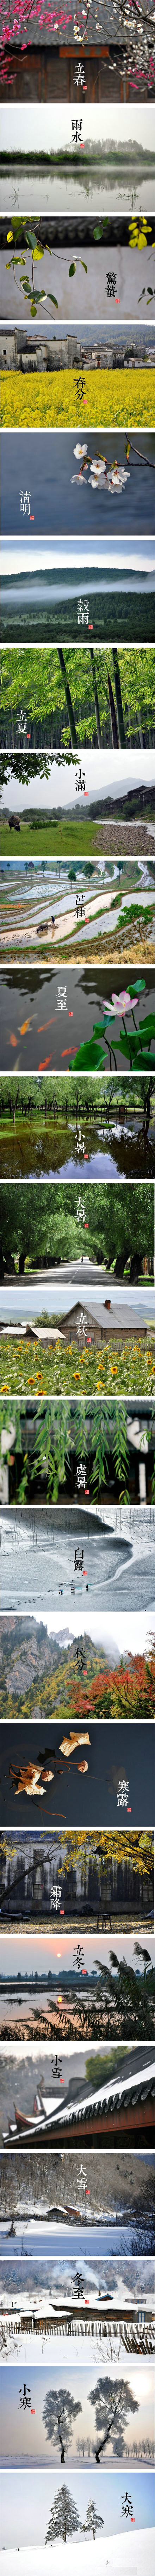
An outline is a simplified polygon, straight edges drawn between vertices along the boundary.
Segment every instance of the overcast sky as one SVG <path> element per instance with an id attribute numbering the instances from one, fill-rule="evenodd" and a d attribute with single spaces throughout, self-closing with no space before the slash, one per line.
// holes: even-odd
<path id="1" fill-rule="evenodd" d="M 27 538 L 21 536 L 1 538 L 1 575 L 9 577 L 21 572 L 51 570 L 70 568 L 75 566 L 79 573 L 80 584 L 85 570 L 96 566 L 98 573 L 109 566 L 109 541 L 99 537 L 83 538 L 82 529 L 79 538 L 53 538 L 39 537 Z M 155 555 L 155 546 L 153 538 L 116 538 L 112 536 L 111 566 L 116 568 L 143 571 L 154 571 Z"/>
<path id="2" fill-rule="evenodd" d="M 23 151 L 28 154 L 43 151 L 49 153 L 73 148 L 72 127 L 72 110 L 67 104 L 54 101 L 54 107 L 29 100 L 17 105 L 15 99 L 11 100 L 7 106 L 3 101 L 1 112 L 1 151 Z M 103 145 L 103 152 L 108 139 L 113 149 L 119 142 L 121 150 L 133 143 L 138 145 L 138 150 L 154 152 L 154 108 L 150 101 L 148 107 L 141 99 L 139 107 L 131 98 L 128 104 L 111 101 L 102 107 L 82 102 L 82 118 L 83 138 L 91 142 L 96 151 L 98 141 L 100 154 Z M 81 102 L 77 112 L 81 114 Z M 74 114 L 76 106 L 75 97 Z"/>
<path id="3" fill-rule="evenodd" d="M 72 757 L 58 760 L 54 758 L 50 765 L 48 777 L 42 774 L 38 756 L 38 771 L 33 779 L 33 757 L 32 761 L 32 776 L 29 768 L 28 783 L 22 783 L 20 768 L 20 757 L 22 771 L 22 755 L 19 755 L 19 777 L 17 783 L 15 771 L 16 805 L 21 812 L 26 806 L 26 799 L 33 808 L 44 806 L 46 811 L 56 807 L 72 805 L 75 799 L 75 813 L 80 811 L 85 792 L 88 801 L 98 797 L 104 799 L 107 795 L 115 799 L 123 793 L 138 789 L 145 783 L 148 788 L 155 783 L 155 750 L 120 752 L 113 752 L 111 758 L 111 750 L 101 751 L 89 748 Z M 7 783 L 2 784 L 1 805 L 12 807 L 14 779 L 13 763 L 10 758 L 10 773 L 7 778 Z M 83 783 L 82 788 L 76 787 L 76 781 L 80 776 Z"/>
<path id="4" fill-rule="evenodd" d="M 123 1654 L 127 1662 L 129 1654 L 136 1655 L 139 1651 L 139 1620 L 134 1613 L 132 1620 L 132 1631 L 130 1627 L 129 1618 L 123 1615 L 122 1611 L 116 1615 L 114 1629 L 109 1628 L 108 1620 L 101 1616 L 100 1607 L 98 1607 L 98 1613 L 93 1616 L 88 1609 L 84 1616 L 79 1610 L 77 1601 L 75 1617 L 67 1620 L 61 1615 L 60 1623 L 54 1624 L 50 1614 L 42 1612 L 42 1621 L 47 1629 L 47 1633 L 53 1637 L 57 1636 L 62 1645 L 64 1650 L 74 1638 L 86 1633 L 92 1640 L 97 1650 L 109 1655 L 109 1660 L 114 1669 L 116 1655 L 119 1660 Z M 150 1640 L 148 1633 L 148 1615 L 145 1611 L 141 1616 L 141 1648 L 143 1652 L 149 1651 Z M 34 1612 L 35 1625 L 39 1625 L 39 1613 Z"/>

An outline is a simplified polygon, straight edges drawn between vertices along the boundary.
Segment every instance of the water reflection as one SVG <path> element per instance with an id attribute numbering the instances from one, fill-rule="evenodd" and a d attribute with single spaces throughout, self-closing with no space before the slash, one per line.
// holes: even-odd
<path id="1" fill-rule="evenodd" d="M 1 183 L 1 212 L 29 212 L 53 212 L 84 213 L 87 206 L 93 214 L 111 211 L 112 215 L 119 214 L 121 208 L 126 215 L 139 211 L 152 212 L 155 204 L 154 173 L 154 164 L 149 155 L 148 166 L 145 157 L 145 175 L 144 170 L 144 156 L 141 164 L 136 167 L 135 162 L 117 164 L 116 168 L 103 160 L 85 163 L 82 155 L 81 163 L 63 166 L 49 162 L 49 170 L 45 161 L 27 162 L 20 166 L 18 161 L 8 159 L 6 171 L 4 162 Z"/>
<path id="2" fill-rule="evenodd" d="M 155 1163 L 154 1139 L 155 1133 L 154 1118 L 147 1128 L 147 1121 L 140 1113 L 139 1119 L 127 1120 L 126 1127 L 117 1122 L 101 1125 L 92 1123 L 90 1132 L 86 1122 L 75 1131 L 69 1119 L 67 1131 L 59 1122 L 55 1132 L 49 1116 L 46 1121 L 46 1132 L 40 1120 L 39 1134 L 35 1133 L 35 1121 L 29 1124 L 29 1117 L 20 1127 L 20 1133 L 10 1128 L 8 1135 L 1 1129 L 1 1172 L 3 1179 L 33 1179 L 34 1175 L 41 1180 L 48 1177 L 53 1183 L 55 1179 L 74 1181 L 81 1161 L 85 1180 L 105 1181 L 120 1178 L 124 1180 L 144 1178 L 154 1179 Z"/>

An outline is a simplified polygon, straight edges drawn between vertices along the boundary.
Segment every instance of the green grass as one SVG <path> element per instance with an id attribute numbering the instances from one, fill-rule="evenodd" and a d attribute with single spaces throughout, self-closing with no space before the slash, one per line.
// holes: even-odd
<path id="1" fill-rule="evenodd" d="M 1 853 L 2 861 L 4 856 L 35 857 L 53 856 L 57 851 L 58 857 L 64 855 L 70 855 L 74 862 L 75 855 L 90 853 L 93 855 L 94 847 L 94 836 L 93 823 L 89 822 L 87 818 L 82 821 L 78 811 L 74 823 L 63 820 L 62 825 L 59 821 L 53 828 L 51 823 L 47 823 L 46 818 L 43 826 L 40 830 L 38 821 L 38 829 L 29 828 L 25 824 L 21 825 L 20 835 L 12 831 L 10 835 L 9 827 L 1 825 Z M 97 822 L 95 818 L 95 835 L 97 830 Z M 18 812 L 18 794 L 16 802 Z"/>
<path id="2" fill-rule="evenodd" d="M 108 1392 L 125 1394 L 154 1395 L 154 1338 L 151 1332 L 144 1342 L 138 1333 L 136 1338 L 128 1336 L 125 1343 L 115 1335 L 113 1340 L 104 1343 L 99 1351 L 93 1346 L 81 1353 L 74 1343 L 59 1347 L 40 1339 L 39 1343 L 23 1342 L 22 1337 L 3 1335 L 1 1346 L 1 1395 L 31 1391 L 40 1397 L 42 1393 L 61 1396 L 70 1395 L 80 1396 L 104 1394 Z"/>
<path id="3" fill-rule="evenodd" d="M 46 817 L 42 826 L 37 828 L 28 827 L 24 818 L 21 822 L 20 834 L 11 831 L 6 823 L 3 828 L 1 817 L 1 859 L 15 857 L 23 857 L 43 858 L 47 856 L 69 857 L 74 861 L 76 856 L 92 857 L 97 850 L 99 833 L 99 852 L 102 848 L 101 833 L 104 834 L 104 845 L 106 855 L 106 836 L 107 838 L 107 855 L 115 853 L 117 835 L 118 849 L 122 847 L 122 831 L 124 831 L 124 852 L 126 848 L 126 837 L 129 823 L 133 833 L 133 851 L 136 855 L 136 844 L 140 855 L 140 843 L 144 852 L 144 838 L 146 823 L 151 819 L 149 806 L 140 814 L 128 816 L 126 811 L 118 814 L 116 806 L 112 817 L 99 814 L 98 823 L 96 813 L 93 820 L 75 811 L 75 817 L 69 820 L 63 816 L 53 825 L 52 820 L 47 822 Z M 15 807 L 18 813 L 18 788 Z M 132 854 L 129 840 L 129 854 L 127 848 L 127 856 Z M 88 885 L 84 896 L 90 895 Z M 152 857 L 154 854 L 154 846 L 152 843 Z M 12 811 L 14 808 L 14 799 L 12 799 Z M 146 850 L 148 855 L 148 846 L 146 841 Z"/>

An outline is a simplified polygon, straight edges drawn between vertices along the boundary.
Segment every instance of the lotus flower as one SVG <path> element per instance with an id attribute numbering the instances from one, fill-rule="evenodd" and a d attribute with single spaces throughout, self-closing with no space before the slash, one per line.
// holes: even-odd
<path id="1" fill-rule="evenodd" d="M 119 1015 L 121 1015 L 122 1011 L 127 1013 L 137 1003 L 138 995 L 136 992 L 131 995 L 129 989 L 123 988 L 118 997 L 114 990 L 112 993 L 112 1004 L 115 1011 Z"/>

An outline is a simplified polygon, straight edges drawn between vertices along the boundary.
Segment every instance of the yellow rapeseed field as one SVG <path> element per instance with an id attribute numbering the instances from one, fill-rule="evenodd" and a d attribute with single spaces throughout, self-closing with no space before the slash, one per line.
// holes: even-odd
<path id="1" fill-rule="evenodd" d="M 80 381 L 85 385 L 83 394 L 78 393 L 78 376 L 76 370 L 60 370 L 59 372 L 22 376 L 20 369 L 15 373 L 11 371 L 1 376 L 1 423 L 4 427 L 21 426 L 27 428 L 32 426 L 47 427 L 64 426 L 74 428 L 81 427 L 81 437 L 86 428 L 123 429 L 153 427 L 155 406 L 155 368 L 139 367 L 135 369 L 104 369 L 99 373 L 95 370 L 80 372 Z"/>

